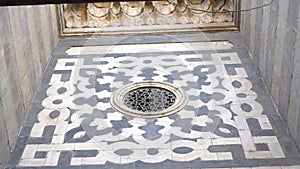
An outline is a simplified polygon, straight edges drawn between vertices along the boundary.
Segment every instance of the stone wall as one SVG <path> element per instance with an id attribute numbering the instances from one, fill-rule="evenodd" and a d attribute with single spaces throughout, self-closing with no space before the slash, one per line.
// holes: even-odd
<path id="1" fill-rule="evenodd" d="M 40 82 L 40 79 L 46 66 L 52 50 L 57 43 L 58 40 L 56 20 L 55 6 L 45 5 L 47 6 L 32 6 L 10 7 L 0 7 L 0 90 L 0 169 L 4 166 L 10 151 L 16 141 L 17 135 L 24 117 L 25 112 L 29 105 Z"/>
<path id="2" fill-rule="evenodd" d="M 260 70 L 279 110 L 290 130 L 291 134 L 300 148 L 300 68 L 300 13 L 299 0 L 274 0 L 271 6 L 249 12 L 242 13 L 241 18 L 241 32 L 247 43 L 250 51 Z M 242 3 L 242 8 L 247 8 L 262 5 L 263 2 L 267 4 L 267 1 L 255 0 L 244 0 Z"/>

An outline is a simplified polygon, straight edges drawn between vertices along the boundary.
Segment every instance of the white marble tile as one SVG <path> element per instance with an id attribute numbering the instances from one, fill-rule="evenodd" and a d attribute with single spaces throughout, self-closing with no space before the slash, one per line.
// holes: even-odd
<path id="1" fill-rule="evenodd" d="M 99 147 L 97 143 L 92 143 L 94 142 L 90 143 L 86 143 L 85 142 L 81 143 L 75 143 L 75 150 L 99 150 Z"/>
<path id="2" fill-rule="evenodd" d="M 83 164 L 82 160 L 83 162 L 83 157 L 73 157 L 72 159 L 71 157 L 70 165 L 73 165 L 78 166 Z"/>
<path id="3" fill-rule="evenodd" d="M 36 152 L 37 150 L 38 152 L 38 145 L 34 144 L 32 145 L 26 145 L 26 146 L 22 154 L 22 157 L 20 158 L 25 159 L 33 159 Z"/>
<path id="4" fill-rule="evenodd" d="M 212 139 L 212 144 L 215 145 L 222 145 L 237 144 L 241 144 L 241 140 L 238 136 L 237 138 L 218 138 Z"/>
<path id="5" fill-rule="evenodd" d="M 202 151 L 200 155 L 201 160 L 205 161 L 218 160 L 218 158 L 217 153 L 211 153 L 207 151 Z"/>
<path id="6" fill-rule="evenodd" d="M 46 159 L 20 159 L 18 166 L 26 167 L 39 166 L 44 166 L 45 160 Z"/>
<path id="7" fill-rule="evenodd" d="M 60 154 L 60 151 L 50 151 L 47 153 L 47 157 L 44 165 L 47 166 L 56 166 L 58 163 L 59 158 Z"/>
<path id="8" fill-rule="evenodd" d="M 233 159 L 232 154 L 231 152 L 224 152 L 220 153 L 221 152 L 217 153 L 217 156 L 218 160 L 232 160 Z"/>
<path id="9" fill-rule="evenodd" d="M 118 53 L 134 53 L 146 51 L 153 51 L 153 49 L 157 50 L 158 51 L 179 51 L 200 50 L 222 50 L 229 49 L 233 46 L 232 45 L 224 41 L 225 42 L 196 42 L 181 44 L 183 43 L 178 43 L 156 44 L 145 44 L 125 45 L 103 46 L 92 46 L 76 47 L 72 47 L 66 50 L 67 55 L 78 55 L 97 54 L 104 54 L 111 53 L 109 54 Z"/>
<path id="10" fill-rule="evenodd" d="M 64 82 L 61 81 L 62 74 L 52 74 L 49 84 L 50 85 L 59 84 L 63 85 Z"/>
<path id="11" fill-rule="evenodd" d="M 242 130 L 249 130 L 249 127 L 247 123 L 246 118 L 242 115 L 238 115 L 240 116 L 236 116 L 234 117 L 235 125 L 237 128 L 237 129 Z"/>
<path id="12" fill-rule="evenodd" d="M 242 145 L 242 147 L 245 153 L 251 152 L 255 152 L 256 150 L 255 143 L 254 145 L 253 139 L 251 135 L 251 134 L 250 130 L 238 130 L 240 137 Z"/>
<path id="13" fill-rule="evenodd" d="M 283 152 L 279 143 L 269 143 L 268 146 L 270 150 L 270 152 L 273 158 L 284 158 L 285 156 Z"/>
<path id="14" fill-rule="evenodd" d="M 245 152 L 245 155 L 247 159 L 259 159 L 272 158 L 272 156 L 270 152 L 268 151 L 257 151 L 255 152 Z"/>
<path id="15" fill-rule="evenodd" d="M 278 143 L 278 140 L 276 136 L 256 136 L 254 137 L 253 138 L 254 142 L 257 143 Z"/>
<path id="16" fill-rule="evenodd" d="M 262 116 L 257 117 L 257 119 L 259 122 L 262 129 L 265 130 L 272 129 L 271 123 L 269 121 L 268 117 L 266 115 L 262 115 Z"/>
<path id="17" fill-rule="evenodd" d="M 53 151 L 57 150 L 64 151 L 68 151 L 75 150 L 75 145 L 78 143 L 66 143 L 62 144 L 38 144 L 38 151 Z"/>
<path id="18" fill-rule="evenodd" d="M 120 159 L 120 164 L 128 164 L 136 161 L 137 160 L 129 157 L 131 156 L 121 156 Z"/>

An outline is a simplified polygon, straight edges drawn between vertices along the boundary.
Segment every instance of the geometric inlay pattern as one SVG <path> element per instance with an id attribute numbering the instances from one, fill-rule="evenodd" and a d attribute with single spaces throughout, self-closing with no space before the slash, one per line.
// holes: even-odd
<path id="1" fill-rule="evenodd" d="M 45 74 L 42 83 L 25 121 L 14 151 L 8 164 L 8 168 L 43 167 L 65 168 L 69 167 L 114 168 L 122 167 L 127 168 L 222 168 L 272 166 L 287 166 L 300 164 L 299 154 L 290 138 L 286 132 L 267 91 L 255 66 L 246 49 L 233 46 L 228 47 L 221 42 L 215 43 L 194 42 L 189 43 L 147 44 L 82 47 L 70 48 L 67 53 L 62 52 L 53 56 Z M 142 81 L 151 81 L 160 82 L 177 86 L 185 93 L 188 100 L 177 113 L 159 117 L 144 118 L 124 114 L 111 106 L 111 96 L 122 87 Z M 179 99 L 173 90 L 152 87 L 133 90 L 123 100 L 130 110 L 142 113 L 163 111 L 173 107 Z M 140 104 L 141 100 L 146 106 L 136 106 L 131 104 Z"/>

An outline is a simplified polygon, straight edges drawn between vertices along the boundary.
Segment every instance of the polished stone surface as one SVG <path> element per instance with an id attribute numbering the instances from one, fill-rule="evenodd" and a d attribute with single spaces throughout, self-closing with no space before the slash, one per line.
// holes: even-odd
<path id="1" fill-rule="evenodd" d="M 239 41 L 234 35 L 225 37 L 213 35 L 215 40 L 226 40 L 210 42 L 210 37 L 196 41 L 181 41 L 168 36 L 170 43 L 166 42 L 162 43 L 129 44 L 136 41 L 138 37 L 131 37 L 113 45 L 98 45 L 87 40 L 86 45 L 73 47 L 75 41 L 66 42 L 62 41 L 52 57 L 37 95 L 29 110 L 7 168 L 129 168 L 238 168 L 252 168 L 271 169 L 300 168 L 300 156 L 275 107 L 259 73 L 244 44 L 230 43 L 227 40 L 235 42 Z M 188 95 L 188 103 L 180 112 L 166 117 L 154 118 L 142 118 L 126 115 L 113 109 L 110 104 L 110 97 L 112 93 L 125 85 L 146 80 L 165 82 L 178 86 Z M 165 37 L 156 36 L 156 41 Z"/>

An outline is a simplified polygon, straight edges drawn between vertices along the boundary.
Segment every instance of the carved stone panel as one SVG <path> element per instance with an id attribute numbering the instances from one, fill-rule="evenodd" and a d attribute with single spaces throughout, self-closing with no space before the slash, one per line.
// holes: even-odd
<path id="1" fill-rule="evenodd" d="M 102 35 L 109 34 L 155 33 L 181 31 L 189 31 L 206 30 L 210 31 L 221 30 L 237 30 L 238 13 L 232 11 L 238 10 L 238 0 L 163 0 L 161 1 L 132 1 L 91 3 L 73 4 L 67 4 L 59 6 L 62 35 L 75 35 L 102 34 Z"/>

